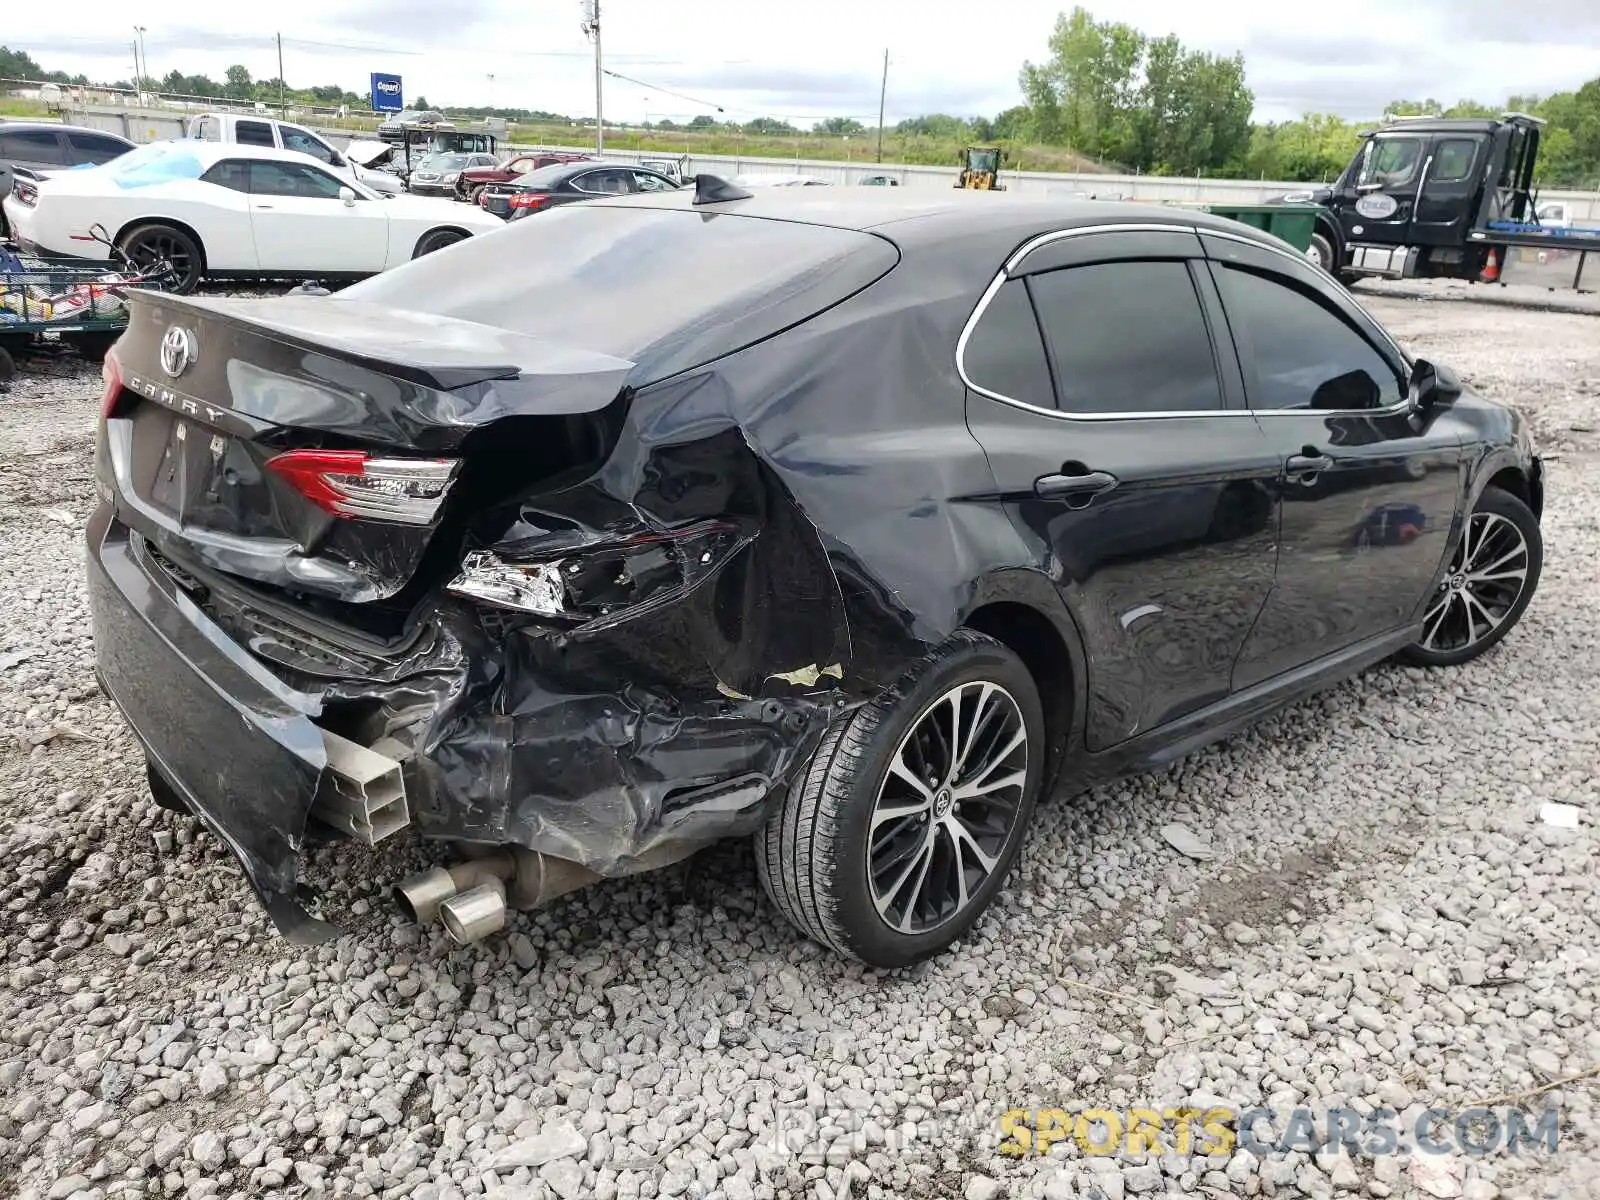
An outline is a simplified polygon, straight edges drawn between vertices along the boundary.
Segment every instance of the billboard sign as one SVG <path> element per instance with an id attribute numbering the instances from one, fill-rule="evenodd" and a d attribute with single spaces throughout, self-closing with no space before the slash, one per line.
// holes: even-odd
<path id="1" fill-rule="evenodd" d="M 373 111 L 385 113 L 396 113 L 403 110 L 402 81 L 400 76 L 380 73 L 371 73 L 371 98 Z"/>

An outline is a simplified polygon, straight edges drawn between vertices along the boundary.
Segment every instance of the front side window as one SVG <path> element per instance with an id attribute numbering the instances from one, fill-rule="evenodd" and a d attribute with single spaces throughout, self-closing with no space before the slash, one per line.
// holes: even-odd
<path id="1" fill-rule="evenodd" d="M 1361 169 L 1356 186 L 1374 186 L 1384 188 L 1404 186 L 1412 181 L 1419 166 L 1421 154 L 1421 140 L 1414 137 L 1381 137 L 1370 139 L 1363 154 Z"/>
<path id="2" fill-rule="evenodd" d="M 236 126 L 236 139 L 237 144 L 267 147 L 273 147 L 275 143 L 271 126 L 262 122 L 239 120 Z"/>
<path id="3" fill-rule="evenodd" d="M 1029 278 L 1029 287 L 1053 367 L 1058 405 L 1065 412 L 1090 415 L 1215 411 L 1224 407 L 1212 343 L 1187 263 L 1172 261 L 1117 261 L 1049 271 Z"/>
<path id="4" fill-rule="evenodd" d="M 75 163 L 104 164 L 128 152 L 130 147 L 110 137 L 90 133 L 68 132 L 67 137 Z"/>
<path id="5" fill-rule="evenodd" d="M 1477 142 L 1471 139 L 1448 139 L 1440 142 L 1437 148 L 1430 177 L 1433 182 L 1452 183 L 1464 181 L 1471 175 L 1476 154 Z"/>
<path id="6" fill-rule="evenodd" d="M 1218 284 L 1244 372 L 1249 403 L 1254 409 L 1365 410 L 1388 408 L 1405 398 L 1405 388 L 1390 363 L 1356 328 L 1318 300 L 1278 279 L 1240 268 L 1225 265 L 1217 270 Z"/>
<path id="7" fill-rule="evenodd" d="M 313 167 L 296 163 L 259 161 L 252 164 L 250 176 L 252 194 L 321 199 L 338 199 L 341 188 L 345 186 L 339 179 Z"/>
<path id="8" fill-rule="evenodd" d="M 306 131 L 294 127 L 282 126 L 283 149 L 304 153 L 325 163 L 332 164 L 335 158 L 334 153 L 328 146 Z"/>
<path id="9" fill-rule="evenodd" d="M 637 190 L 641 192 L 659 192 L 676 190 L 676 186 L 663 177 L 646 171 L 635 171 L 634 178 Z"/>
<path id="10" fill-rule="evenodd" d="M 970 382 L 986 391 L 1041 408 L 1055 408 L 1055 401 L 1045 348 L 1024 279 L 1010 279 L 1000 286 L 974 327 L 963 350 L 962 366 Z"/>

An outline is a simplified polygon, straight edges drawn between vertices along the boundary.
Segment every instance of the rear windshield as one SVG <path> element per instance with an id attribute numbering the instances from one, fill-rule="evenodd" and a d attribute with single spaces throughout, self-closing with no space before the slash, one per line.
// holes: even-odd
<path id="1" fill-rule="evenodd" d="M 633 381 L 637 386 L 699 365 L 769 337 L 836 304 L 889 272 L 899 255 L 889 241 L 859 231 L 720 213 L 599 205 L 587 202 L 555 208 L 416 260 L 343 290 L 331 303 L 344 298 L 481 323 L 636 362 Z"/>

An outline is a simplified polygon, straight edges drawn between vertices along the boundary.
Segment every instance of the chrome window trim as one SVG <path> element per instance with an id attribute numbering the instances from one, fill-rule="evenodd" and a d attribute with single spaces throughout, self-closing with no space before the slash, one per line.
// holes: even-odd
<path id="1" fill-rule="evenodd" d="M 1090 423 L 1125 420 L 1295 416 L 1352 417 L 1379 418 L 1400 415 L 1411 410 L 1412 403 L 1409 396 L 1386 408 L 1341 410 L 1224 408 L 1220 409 L 1124 412 L 1093 414 L 1068 413 L 1058 408 L 1045 408 L 978 386 L 967 373 L 964 358 L 973 331 L 1001 286 L 1014 277 L 1012 273 L 1035 249 L 1071 237 L 1124 232 L 1186 232 L 1198 235 L 1203 233 L 1260 249 L 1308 267 L 1308 263 L 1296 254 L 1257 240 L 1228 231 L 1177 223 L 1124 223 L 1061 229 L 1034 237 L 1011 255 L 983 293 L 963 327 L 956 344 L 955 363 L 958 376 L 969 390 L 981 396 L 1030 412 L 1066 421 Z M 1403 364 L 1412 362 L 1377 321 L 1346 291 L 1348 302 L 1368 320 Z"/>

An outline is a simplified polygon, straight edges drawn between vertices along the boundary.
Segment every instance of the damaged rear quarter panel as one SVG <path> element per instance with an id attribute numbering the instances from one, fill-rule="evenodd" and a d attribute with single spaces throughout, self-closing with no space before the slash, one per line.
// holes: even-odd
<path id="1" fill-rule="evenodd" d="M 752 832 L 765 821 L 773 791 L 809 758 L 831 720 L 890 684 L 959 624 L 970 599 L 990 516 L 953 498 L 993 488 L 986 461 L 967 429 L 951 348 L 975 296 L 959 270 L 915 277 L 902 268 L 845 303 L 769 341 L 637 391 L 618 443 L 600 470 L 578 486 L 519 499 L 478 519 L 472 542 L 507 557 L 549 557 L 630 531 L 679 529 L 705 520 L 731 521 L 750 537 L 672 604 L 575 630 L 453 599 L 436 616 L 463 651 L 455 666 L 437 674 L 436 703 L 412 708 L 414 817 L 429 836 L 521 843 L 612 875 L 657 864 L 715 838 Z M 343 699 L 361 695 L 360 685 L 345 685 Z"/>

